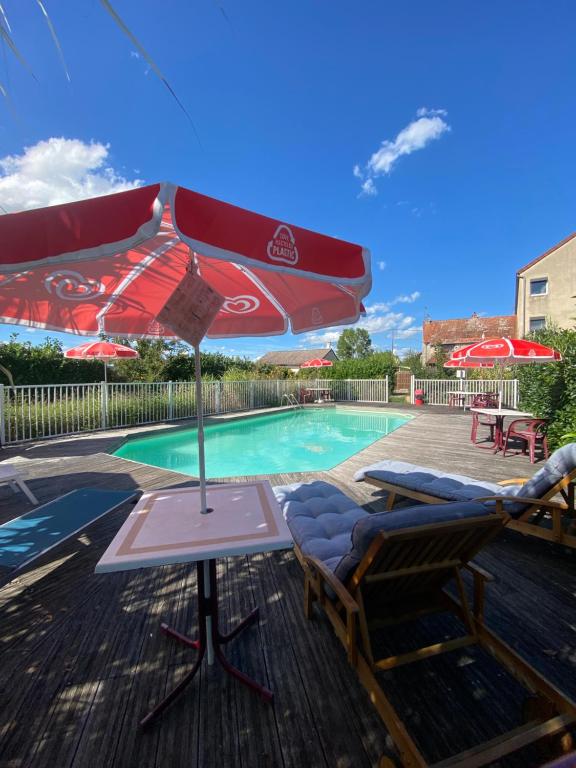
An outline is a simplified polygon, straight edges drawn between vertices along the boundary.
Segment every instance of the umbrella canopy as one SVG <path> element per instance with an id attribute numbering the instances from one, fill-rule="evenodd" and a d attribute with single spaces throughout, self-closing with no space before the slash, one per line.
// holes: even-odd
<path id="1" fill-rule="evenodd" d="M 491 362 L 479 362 L 463 359 L 450 359 L 444 363 L 443 368 L 455 368 L 459 369 L 466 368 L 493 368 L 494 364 Z"/>
<path id="2" fill-rule="evenodd" d="M 94 359 L 106 361 L 117 359 L 138 358 L 140 353 L 136 350 L 121 344 L 105 341 L 99 341 L 97 342 L 87 342 L 73 348 L 66 350 L 64 354 L 66 358 L 81 359 Z"/>
<path id="3" fill-rule="evenodd" d="M 362 247 L 251 212 L 166 182 L 104 197 L 0 216 L 0 242 L 3 247 L 0 268 L 0 321 L 93 336 L 100 333 L 125 337 L 176 337 L 175 331 L 158 321 L 157 316 L 176 318 L 175 326 L 184 327 L 188 316 L 177 312 L 189 297 L 206 298 L 207 307 L 198 306 L 198 317 L 190 318 L 189 338 L 194 338 L 198 422 L 199 466 L 202 511 L 206 511 L 199 341 L 205 330 L 210 338 L 283 334 L 290 329 L 295 333 L 355 322 L 363 310 L 362 299 L 371 290 L 370 253 Z"/>
<path id="4" fill-rule="evenodd" d="M 369 253 L 362 247 L 277 220 L 165 183 L 83 201 L 0 216 L 2 256 L 0 267 L 0 321 L 91 336 L 103 333 L 114 337 L 176 337 L 173 330 L 157 321 L 157 316 L 189 270 L 195 272 L 225 299 L 206 334 L 212 338 L 282 334 L 290 329 L 295 333 L 356 321 L 362 310 L 361 300 L 371 288 Z"/>
<path id="5" fill-rule="evenodd" d="M 76 347 L 66 350 L 64 356 L 68 358 L 79 359 L 101 360 L 104 364 L 104 381 L 107 381 L 107 361 L 117 359 L 133 359 L 139 357 L 139 353 L 135 350 L 127 346 L 116 343 L 104 341 L 87 342 Z"/>
<path id="6" fill-rule="evenodd" d="M 331 367 L 334 363 L 330 360 L 316 358 L 304 362 L 300 367 L 301 369 L 306 368 L 310 368 Z"/>
<path id="7" fill-rule="evenodd" d="M 482 341 L 472 344 L 455 351 L 452 355 L 452 360 L 464 360 L 474 362 L 489 362 L 502 365 L 511 365 L 554 362 L 562 359 L 560 353 L 553 349 L 526 339 L 512 339 L 504 337 Z"/>

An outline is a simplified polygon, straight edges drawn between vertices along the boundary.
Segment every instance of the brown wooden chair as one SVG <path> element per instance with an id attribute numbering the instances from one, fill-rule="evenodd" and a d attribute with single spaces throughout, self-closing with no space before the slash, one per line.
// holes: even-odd
<path id="1" fill-rule="evenodd" d="M 448 503 L 466 498 L 480 500 L 500 499 L 511 518 L 507 528 L 529 535 L 576 549 L 576 506 L 575 502 L 576 466 L 576 442 L 563 446 L 554 452 L 540 470 L 531 478 L 514 478 L 496 483 L 442 472 L 432 468 L 386 460 L 361 469 L 354 475 L 354 479 L 363 481 L 388 492 L 387 509 L 392 509 L 397 499 L 405 497 L 429 504 Z M 509 496 L 501 489 L 506 486 L 512 486 Z"/>
<path id="2" fill-rule="evenodd" d="M 406 728 L 402 715 L 396 710 L 377 679 L 377 673 L 468 646 L 478 645 L 487 651 L 528 689 L 526 722 L 517 728 L 436 764 L 436 768 L 473 768 L 491 763 L 506 755 L 541 739 L 552 736 L 560 740 L 563 751 L 573 748 L 569 730 L 576 721 L 576 706 L 485 626 L 483 618 L 485 584 L 492 577 L 469 561 L 500 532 L 508 520 L 505 513 L 486 514 L 442 523 L 427 524 L 387 531 L 377 530 L 377 518 L 391 518 L 416 509 L 411 508 L 362 518 L 354 526 L 349 562 L 352 566 L 344 581 L 336 575 L 342 568 L 342 560 L 334 571 L 318 558 L 305 554 L 297 544 L 295 551 L 305 573 L 304 608 L 306 617 L 311 619 L 314 602 L 323 609 L 347 652 L 348 659 L 377 709 L 399 752 L 402 765 L 421 768 L 429 765 Z M 465 630 L 462 636 L 397 655 L 377 658 L 372 639 L 374 630 L 416 619 L 426 614 L 452 611 L 462 620 Z M 462 576 L 463 571 L 472 574 L 474 602 L 470 608 Z M 384 768 L 395 764 L 389 757 L 383 757 L 380 766 Z M 444 589 L 451 583 L 455 585 L 457 597 Z M 370 543 L 365 530 L 376 532 Z M 353 564 L 362 549 L 364 553 L 357 565 Z"/>

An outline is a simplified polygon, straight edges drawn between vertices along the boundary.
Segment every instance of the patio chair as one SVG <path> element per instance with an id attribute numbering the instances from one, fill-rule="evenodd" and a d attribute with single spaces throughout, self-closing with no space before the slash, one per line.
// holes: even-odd
<path id="1" fill-rule="evenodd" d="M 304 571 L 304 613 L 310 619 L 314 602 L 323 609 L 347 654 L 348 660 L 357 673 L 401 755 L 403 765 L 423 767 L 428 764 L 404 724 L 402 713 L 395 709 L 377 676 L 380 672 L 474 645 L 483 647 L 529 690 L 527 702 L 537 701 L 524 725 L 441 762 L 442 767 L 465 768 L 484 765 L 549 735 L 565 736 L 576 719 L 576 705 L 560 693 L 483 624 L 485 585 L 492 577 L 470 561 L 474 556 L 501 532 L 509 517 L 474 501 L 403 509 L 371 515 L 331 484 L 319 481 L 274 488 L 295 542 L 295 553 Z M 427 615 L 449 611 L 461 618 L 465 634 L 410 651 L 380 658 L 376 652 L 379 643 L 374 643 L 376 631 Z M 462 575 L 464 571 L 473 576 L 474 604 L 470 607 Z M 380 766 L 394 765 L 389 758 L 382 758 Z M 454 585 L 456 596 L 444 588 Z"/>
<path id="2" fill-rule="evenodd" d="M 547 423 L 546 420 L 538 419 L 525 418 L 513 420 L 509 425 L 505 435 L 503 450 L 504 457 L 508 448 L 509 440 L 514 437 L 519 439 L 523 442 L 522 452 L 525 453 L 527 448 L 529 449 L 530 462 L 533 464 L 535 460 L 535 453 L 536 445 L 539 444 L 546 460 L 549 456 L 547 440 L 545 431 Z"/>
<path id="3" fill-rule="evenodd" d="M 493 416 L 480 414 L 473 412 L 472 415 L 471 438 L 471 442 L 476 445 L 478 429 L 481 426 L 488 426 L 490 431 L 490 440 L 494 443 L 494 433 L 497 419 Z M 493 393 L 479 393 L 472 398 L 471 403 L 471 408 L 477 407 L 488 408 L 494 408 L 498 407 L 498 395 Z"/>
<path id="4" fill-rule="evenodd" d="M 495 483 L 402 462 L 386 460 L 363 468 L 354 475 L 355 481 L 364 481 L 388 492 L 387 509 L 392 510 L 397 497 L 405 497 L 431 504 L 468 500 L 482 500 L 488 503 L 498 501 L 511 517 L 508 528 L 576 549 L 576 519 L 575 496 L 576 466 L 576 443 L 571 443 L 556 450 L 532 478 L 516 478 Z M 551 528 L 542 525 L 551 519 Z M 553 500 L 559 494 L 563 500 Z"/>
<path id="5" fill-rule="evenodd" d="M 35 496 L 28 487 L 24 479 L 25 473 L 14 465 L 2 462 L 0 465 L 0 483 L 8 483 L 15 492 L 19 490 L 24 493 L 31 503 L 35 505 L 39 503 Z"/>

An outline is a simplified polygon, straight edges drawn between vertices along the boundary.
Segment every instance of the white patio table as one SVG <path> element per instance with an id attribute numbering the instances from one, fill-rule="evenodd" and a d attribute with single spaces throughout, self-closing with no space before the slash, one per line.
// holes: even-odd
<path id="1" fill-rule="evenodd" d="M 192 669 L 182 680 L 141 722 L 142 727 L 149 725 L 173 702 L 196 675 L 205 654 L 210 665 L 215 657 L 228 673 L 256 692 L 267 702 L 272 701 L 273 693 L 227 662 L 221 647 L 258 619 L 259 609 L 255 609 L 227 634 L 220 633 L 216 573 L 216 558 L 292 548 L 293 541 L 271 487 L 267 480 L 207 486 L 208 513 L 201 514 L 200 488 L 165 489 L 144 494 L 115 537 L 95 568 L 96 574 L 196 561 L 199 623 L 199 636 L 196 640 L 162 623 L 161 632 L 198 651 L 196 661 Z"/>
<path id="2" fill-rule="evenodd" d="M 494 445 L 493 449 L 495 453 L 502 450 L 504 438 L 504 420 L 506 417 L 521 418 L 533 418 L 533 414 L 512 409 L 500 408 L 474 407 L 470 407 L 471 412 L 495 417 L 495 424 Z"/>

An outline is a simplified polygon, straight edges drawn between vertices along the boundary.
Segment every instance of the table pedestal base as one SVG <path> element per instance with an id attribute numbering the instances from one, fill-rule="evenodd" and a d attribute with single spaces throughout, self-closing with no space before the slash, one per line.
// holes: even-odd
<path id="1" fill-rule="evenodd" d="M 192 669 L 168 695 L 147 715 L 139 722 L 142 728 L 149 726 L 184 690 L 193 679 L 200 668 L 203 658 L 209 649 L 213 649 L 214 656 L 226 672 L 258 694 L 268 703 L 273 700 L 273 693 L 235 667 L 225 658 L 221 646 L 234 639 L 246 628 L 259 620 L 259 608 L 255 609 L 238 624 L 233 630 L 226 634 L 222 634 L 219 629 L 216 570 L 215 560 L 209 560 L 209 597 L 206 596 L 204 571 L 204 563 L 197 562 L 198 603 L 199 607 L 199 638 L 195 639 L 181 633 L 165 624 L 161 624 L 161 631 L 181 643 L 196 650 L 198 654 Z"/>

